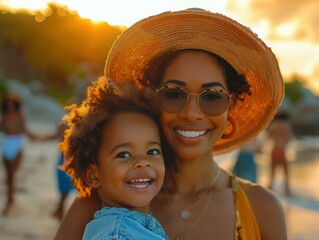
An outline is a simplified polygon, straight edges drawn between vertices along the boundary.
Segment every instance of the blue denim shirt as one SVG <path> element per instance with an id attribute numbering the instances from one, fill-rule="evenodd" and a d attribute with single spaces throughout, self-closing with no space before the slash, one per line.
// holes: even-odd
<path id="1" fill-rule="evenodd" d="M 165 234 L 163 229 L 159 222 L 150 214 L 143 214 L 139 212 L 129 210 L 125 208 L 115 208 L 105 207 L 95 213 L 93 220 L 86 225 L 86 228 L 83 236 L 83 240 L 106 240 L 111 239 L 126 240 L 130 240 L 134 239 L 139 240 L 161 240 L 168 239 Z"/>

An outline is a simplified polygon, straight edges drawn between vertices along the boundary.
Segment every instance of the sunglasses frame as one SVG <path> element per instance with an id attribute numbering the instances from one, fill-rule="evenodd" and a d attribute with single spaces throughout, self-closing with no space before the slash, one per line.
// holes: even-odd
<path id="1" fill-rule="evenodd" d="M 172 112 L 165 111 L 159 104 L 158 105 L 161 110 L 165 112 L 172 113 L 177 113 L 183 111 L 183 110 L 187 105 L 188 104 L 190 99 L 190 95 L 197 95 L 197 103 L 200 110 L 205 114 L 209 116 L 217 116 L 223 113 L 228 109 L 231 103 L 231 100 L 232 94 L 227 93 L 223 88 L 222 90 L 222 88 L 217 91 L 215 89 L 217 88 L 215 87 L 205 89 L 200 93 L 190 93 L 181 87 L 177 86 L 165 85 L 160 88 L 156 89 L 156 100 L 157 104 L 159 101 L 158 100 L 159 92 L 163 89 L 179 89 L 184 92 L 185 92 L 187 96 L 187 100 L 184 105 L 180 110 Z M 229 102 L 227 107 L 224 112 L 220 113 L 220 114 L 214 115 L 209 114 L 205 111 L 203 109 L 200 104 L 200 96 L 206 92 L 209 91 L 224 93 L 228 96 Z"/>

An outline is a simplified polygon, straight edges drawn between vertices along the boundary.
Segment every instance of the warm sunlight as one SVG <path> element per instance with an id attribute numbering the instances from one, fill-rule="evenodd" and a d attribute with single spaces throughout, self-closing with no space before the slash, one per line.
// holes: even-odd
<path id="1" fill-rule="evenodd" d="M 317 16 L 316 9 L 318 9 L 319 2 L 316 1 L 310 2 L 305 6 L 299 4 L 289 5 L 290 8 L 295 10 L 284 14 L 280 14 L 286 5 L 275 1 L 266 1 L 268 2 L 247 0 L 240 1 L 230 0 L 225 1 L 215 0 L 137 0 L 116 0 L 112 1 L 90 0 L 0 0 L 0 6 L 2 9 L 6 7 L 13 11 L 17 9 L 28 9 L 32 12 L 45 9 L 48 3 L 53 2 L 67 6 L 69 10 L 76 11 L 81 17 L 90 19 L 94 21 L 105 21 L 112 25 L 120 25 L 129 26 L 143 18 L 165 11 L 171 11 L 185 9 L 195 7 L 206 9 L 215 12 L 219 12 L 227 15 L 243 24 L 248 26 L 260 36 L 268 45 L 272 47 L 274 52 L 277 56 L 284 77 L 288 77 L 295 73 L 305 76 L 309 82 L 314 82 L 318 81 L 318 77 L 313 73 L 317 72 L 315 66 L 319 60 L 318 36 Z M 35 16 L 36 20 L 40 22 L 44 20 L 43 15 Z M 310 83 L 314 90 L 318 90 L 317 83 Z"/>
<path id="2" fill-rule="evenodd" d="M 162 232 L 161 223 L 171 239 L 185 238 L 199 240 L 206 238 L 230 239 L 227 235 L 239 235 L 245 239 L 264 239 L 319 240 L 319 16 L 319 0 L 58 0 L 0 0 L 0 240 L 45 239 L 81 239 L 86 225 L 101 201 L 98 196 L 81 202 L 77 200 L 82 179 L 72 179 L 77 191 L 64 171 L 76 173 L 72 167 L 78 165 L 79 148 L 90 147 L 81 157 L 83 161 L 98 162 L 99 142 L 106 141 L 118 132 L 102 134 L 112 117 L 129 106 L 134 111 L 150 109 L 148 114 L 136 117 L 147 120 L 150 140 L 165 140 L 162 147 L 147 145 L 142 153 L 143 143 L 140 136 L 129 135 L 130 146 L 124 148 L 136 156 L 138 152 L 170 162 L 162 191 L 156 169 L 151 170 L 148 177 L 141 172 L 113 173 L 121 181 L 139 174 L 141 178 L 156 177 L 156 182 L 129 184 L 141 191 L 135 202 L 123 201 L 124 193 L 111 199 L 134 210 L 158 208 L 166 213 L 162 215 L 157 212 L 137 216 L 157 233 Z M 164 113 L 156 100 L 155 85 L 162 85 L 163 80 L 179 79 L 189 93 L 184 100 L 182 108 L 176 105 L 175 113 Z M 207 62 L 207 55 L 177 51 L 184 46 L 201 49 L 204 44 L 210 47 L 216 40 L 219 47 L 215 52 L 236 68 L 241 75 L 229 80 L 226 75 L 236 75 L 222 62 Z M 208 90 L 207 84 L 222 84 L 217 88 L 228 93 L 219 93 L 225 98 L 210 111 L 202 103 Z M 147 206 L 153 193 L 147 194 L 142 188 L 151 184 L 160 192 L 155 205 Z M 106 208 L 94 214 L 96 218 L 115 210 L 115 214 L 136 216 L 126 211 Z M 278 123 L 269 122 L 278 117 L 284 120 L 278 125 L 288 133 L 271 134 L 271 129 Z M 120 109 L 109 109 L 108 101 L 119 101 Z M 217 157 L 212 144 L 222 138 Z M 105 229 L 105 219 L 100 222 L 88 223 Z M 253 187 L 244 179 L 237 181 L 235 175 L 241 178 L 249 178 L 255 182 Z M 282 168 L 273 176 L 271 171 L 276 163 Z M 130 225 L 143 229 L 142 225 L 127 218 Z M 245 188 L 237 192 L 239 203 L 233 203 L 239 185 Z M 185 9 L 203 9 L 203 11 L 189 14 Z M 199 97 L 189 99 L 190 94 L 198 95 L 203 89 L 207 90 Z M 221 14 L 229 18 L 220 27 Z M 204 39 L 208 32 L 213 35 L 214 41 Z M 190 20 L 198 26 L 191 29 L 187 27 Z M 144 238 L 151 239 L 152 231 L 147 231 Z M 221 219 L 210 219 L 211 214 L 218 214 Z M 191 65 L 192 61 L 202 62 L 203 66 Z M 248 129 L 250 121 L 254 122 L 252 132 Z M 238 56 L 248 54 L 244 62 Z M 164 125 L 158 131 L 154 123 Z M 133 161 L 134 157 L 115 162 Z M 102 169 L 92 178 L 101 177 Z M 143 202 L 145 207 L 139 208 L 135 205 Z M 271 140 L 270 134 L 281 139 Z M 126 157 L 124 153 L 118 152 L 119 157 Z M 238 165 L 245 172 L 236 171 Z M 106 160 L 116 155 L 110 155 L 101 160 Z M 210 226 L 215 231 L 208 235 Z M 219 96 L 211 92 L 208 97 Z M 86 168 L 76 168 L 82 173 Z M 221 202 L 225 195 L 229 200 Z M 90 192 L 86 183 L 85 192 Z M 175 31 L 176 26 L 183 32 Z M 267 85 L 263 90 L 259 85 Z M 83 146 L 86 141 L 91 146 Z M 255 69 L 256 64 L 263 68 Z M 157 17 L 162 12 L 164 17 Z"/>
<path id="3" fill-rule="evenodd" d="M 279 25 L 275 31 L 278 35 L 284 37 L 284 38 L 287 37 L 293 37 L 295 33 L 296 29 L 296 26 L 292 24 L 281 24 L 283 25 Z"/>
<path id="4" fill-rule="evenodd" d="M 0 5 L 7 6 L 13 9 L 28 9 L 31 11 L 42 9 L 46 7 L 47 3 L 54 2 L 62 5 L 66 5 L 69 9 L 77 11 L 80 16 L 91 19 L 94 21 L 105 21 L 113 25 L 122 25 L 129 26 L 141 19 L 147 16 L 156 14 L 165 11 L 174 10 L 178 10 L 195 7 L 199 7 L 204 9 L 208 9 L 215 12 L 224 12 L 227 1 L 198 0 L 195 4 L 193 0 L 165 0 L 157 1 L 139 0 L 132 1 L 128 0 L 122 0 L 112 1 L 109 7 L 105 1 L 104 3 L 100 0 L 92 0 L 88 1 L 84 0 L 28 0 L 30 1 L 22 0 L 0 0 Z"/>
<path id="5" fill-rule="evenodd" d="M 34 11 L 40 9 L 46 8 L 47 4 L 49 1 L 41 0 L 20 0 L 2 0 L 1 2 L 0 0 L 0 5 L 8 6 L 13 9 L 26 9 L 32 11 Z"/>
<path id="6" fill-rule="evenodd" d="M 118 0 L 112 2 L 111 6 L 107 6 L 105 3 L 101 8 L 101 0 L 90 0 L 90 5 L 89 7 L 87 1 L 63 0 L 56 0 L 55 2 L 67 5 L 71 10 L 76 10 L 82 17 L 89 18 L 95 21 L 106 21 L 110 24 L 115 25 L 122 25 L 129 26 L 143 18 L 147 16 L 153 15 L 164 11 L 173 10 L 177 10 L 189 8 L 196 6 L 205 9 L 211 9 L 218 12 L 223 12 L 225 6 L 225 2 L 221 3 L 208 0 L 197 1 L 195 5 L 193 0 L 185 0 L 181 1 L 177 0 L 166 0 L 154 2 L 155 1 L 141 0 L 130 1 L 126 0 Z M 93 7 L 98 6 L 100 7 Z"/>

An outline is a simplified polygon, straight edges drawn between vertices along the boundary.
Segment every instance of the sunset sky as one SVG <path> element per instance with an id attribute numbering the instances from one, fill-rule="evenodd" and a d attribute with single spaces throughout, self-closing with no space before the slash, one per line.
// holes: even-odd
<path id="1" fill-rule="evenodd" d="M 319 1 L 315 0 L 279 0 L 211 0 L 116 0 L 112 1 L 106 0 L 57 0 L 53 1 L 41 0 L 0 0 L 0 8 L 9 7 L 12 9 L 26 8 L 32 11 L 44 9 L 47 6 L 47 2 L 55 2 L 63 5 L 67 5 L 70 10 L 76 10 L 80 16 L 91 19 L 95 21 L 107 21 L 109 24 L 130 26 L 135 22 L 145 17 L 165 11 L 186 9 L 192 7 L 197 7 L 224 14 L 251 28 L 255 32 L 272 48 L 278 59 L 283 76 L 287 78 L 293 74 L 297 74 L 309 80 L 306 85 L 319 96 L 319 19 L 318 15 Z"/>

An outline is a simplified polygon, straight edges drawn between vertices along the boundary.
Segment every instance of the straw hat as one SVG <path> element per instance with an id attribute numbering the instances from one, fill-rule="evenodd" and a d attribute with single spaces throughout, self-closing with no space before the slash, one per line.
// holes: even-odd
<path id="1" fill-rule="evenodd" d="M 245 96 L 245 100 L 236 102 L 231 114 L 238 124 L 238 133 L 230 139 L 220 139 L 214 146 L 214 155 L 224 153 L 234 149 L 247 142 L 268 126 L 281 102 L 284 94 L 284 85 L 277 61 L 270 48 L 254 33 L 248 28 L 221 14 L 195 9 L 173 12 L 166 12 L 141 20 L 122 33 L 114 44 L 108 55 L 105 68 L 105 78 L 118 82 L 141 79 L 146 66 L 153 57 L 170 50 L 189 49 L 202 49 L 219 55 L 231 64 L 239 74 L 244 74 L 250 86 L 252 96 Z M 231 131 L 229 125 L 226 130 Z"/>

